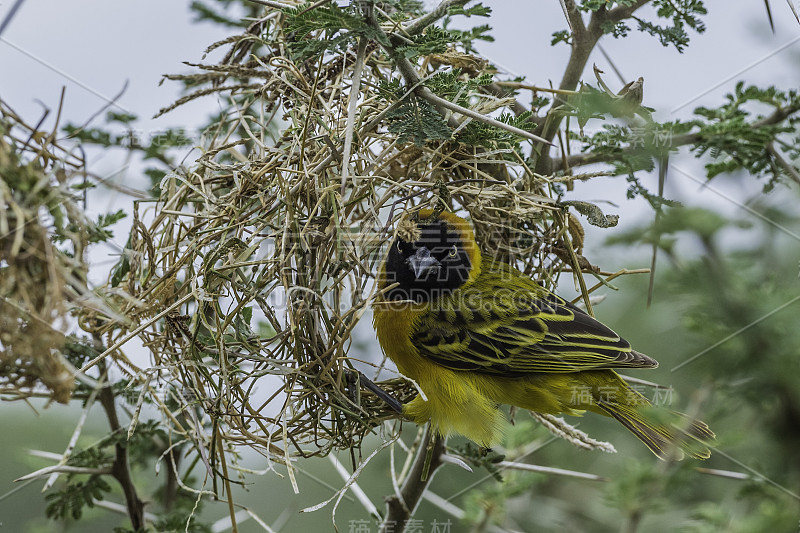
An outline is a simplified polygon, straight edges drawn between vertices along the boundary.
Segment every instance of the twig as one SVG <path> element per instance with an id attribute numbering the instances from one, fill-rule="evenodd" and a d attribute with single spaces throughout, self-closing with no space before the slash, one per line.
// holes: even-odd
<path id="1" fill-rule="evenodd" d="M 76 445 L 88 417 L 88 414 L 103 386 L 99 382 L 96 388 L 92 390 L 86 402 L 81 415 L 64 453 L 59 459 L 59 466 L 65 465 Z M 51 488 L 58 478 L 58 472 L 53 472 L 44 485 L 44 490 Z M 106 376 L 101 376 L 100 381 L 104 380 Z"/>
<path id="2" fill-rule="evenodd" d="M 408 521 L 412 516 L 435 472 L 442 463 L 441 456 L 445 450 L 443 439 L 438 437 L 430 426 L 426 430 L 423 438 L 417 451 L 414 463 L 405 480 L 400 490 L 400 495 L 394 495 L 387 498 L 387 514 L 380 529 L 381 533 L 402 533 L 405 529 Z M 426 473 L 426 462 L 429 465 L 426 478 L 423 482 L 423 477 Z M 428 450 L 432 444 L 432 450 Z"/>
<path id="3" fill-rule="evenodd" d="M 118 503 L 105 500 L 94 500 L 92 505 L 114 512 L 125 515 L 128 513 L 126 507 Z M 148 512 L 144 512 L 144 518 L 149 522 L 155 522 L 159 520 L 159 516 Z"/>
<path id="4" fill-rule="evenodd" d="M 647 303 L 648 310 L 652 304 L 654 298 L 655 280 L 658 253 L 661 240 L 661 233 L 656 233 L 655 239 L 652 244 L 650 272 L 648 284 Z M 664 152 L 658 159 L 658 195 L 663 198 L 665 185 L 669 163 L 669 152 Z M 662 210 L 655 210 L 654 223 L 654 227 L 660 227 L 660 222 L 662 214 Z"/>
<path id="5" fill-rule="evenodd" d="M 107 475 L 112 473 L 111 467 L 99 467 L 95 468 L 87 467 L 80 467 L 65 465 L 55 465 L 43 468 L 21 477 L 13 481 L 18 482 L 30 480 L 54 473 L 82 474 L 95 475 Z"/>
<path id="6" fill-rule="evenodd" d="M 568 96 L 578 94 L 578 92 L 571 90 L 564 90 L 538 86 L 521 82 L 511 81 L 497 81 L 496 84 L 500 87 L 504 87 L 527 90 L 534 92 L 544 92 Z"/>
<path id="7" fill-rule="evenodd" d="M 8 12 L 0 25 L 0 36 L 8 26 L 18 10 L 21 6 L 24 0 L 16 0 Z"/>
<path id="8" fill-rule="evenodd" d="M 232 533 L 238 533 L 238 526 L 236 520 L 236 514 L 231 485 L 227 462 L 224 451 L 224 445 L 221 432 L 217 431 L 216 435 L 217 439 L 217 447 L 220 463 L 222 467 L 222 476 L 226 494 L 226 500 L 228 505 L 230 525 Z"/>
<path id="9" fill-rule="evenodd" d="M 139 498 L 130 471 L 126 444 L 118 439 L 115 445 L 115 459 L 111 469 L 111 474 L 120 484 L 124 493 L 129 517 L 134 531 L 144 530 L 144 503 Z M 105 411 L 112 433 L 118 433 L 123 431 L 116 412 L 115 397 L 111 385 L 102 388 L 99 394 L 99 400 Z"/>
<path id="10" fill-rule="evenodd" d="M 729 479 L 748 480 L 754 477 L 745 473 L 739 472 L 716 469 L 713 469 L 701 467 L 696 467 L 695 470 L 703 474 L 726 478 Z"/>
<path id="11" fill-rule="evenodd" d="M 612 276 L 605 280 L 609 281 L 621 275 L 635 274 L 650 273 L 650 268 L 643 268 L 641 269 L 623 269 L 617 272 L 599 271 L 597 272 L 586 269 L 582 269 L 580 272 L 592 274 L 592 273 L 603 276 Z M 603 283 L 599 283 L 588 290 L 591 292 L 604 285 Z M 569 273 L 575 272 L 572 268 L 562 269 L 562 272 Z"/>
<path id="12" fill-rule="evenodd" d="M 547 144 L 551 144 L 548 140 L 521 129 L 509 125 L 481 114 L 439 97 L 422 84 L 422 80 L 414 67 L 406 57 L 396 52 L 396 35 L 387 35 L 379 25 L 373 14 L 368 14 L 367 20 L 374 30 L 385 37 L 385 41 L 393 44 L 383 46 L 387 53 L 392 57 L 407 85 L 412 88 L 415 95 L 430 102 L 442 116 L 446 116 L 444 109 L 452 111 L 507 131 L 531 140 Z M 448 125 L 452 128 L 457 128 L 460 124 L 451 116 L 448 120 Z"/>
<path id="13" fill-rule="evenodd" d="M 85 364 L 80 370 L 80 372 L 85 372 L 97 364 L 111 353 L 119 348 L 143 331 L 181 305 L 192 298 L 195 295 L 191 292 L 175 302 L 151 319 L 147 321 L 115 343 L 115 344 Z"/>
<path id="14" fill-rule="evenodd" d="M 380 514 L 375 506 L 364 491 L 357 482 L 353 482 L 350 486 L 350 489 L 355 497 L 372 517 L 380 518 Z M 342 478 L 343 481 L 347 482 L 351 475 L 342 464 L 335 455 L 331 454 L 328 457 L 334 467 Z"/>
<path id="15" fill-rule="evenodd" d="M 580 272 L 581 272 L 579 261 L 569 235 L 569 231 L 567 228 L 567 223 L 564 219 L 561 213 L 555 211 L 554 216 L 562 228 L 564 228 L 563 234 L 563 238 L 567 246 L 567 248 L 572 265 L 573 273 L 579 284 L 583 298 L 587 313 L 591 316 L 594 317 L 592 306 L 586 286 L 585 280 Z"/>
<path id="16" fill-rule="evenodd" d="M 299 12 L 297 16 L 302 15 L 319 7 L 327 3 L 329 3 L 333 0 L 319 0 L 319 1 L 313 4 L 307 8 Z"/>
<path id="17" fill-rule="evenodd" d="M 766 148 L 784 171 L 788 177 L 800 185 L 800 174 L 796 168 L 791 165 L 775 147 L 773 143 L 769 143 Z"/>
<path id="18" fill-rule="evenodd" d="M 286 9 L 290 9 L 296 7 L 296 6 L 285 4 L 269 0 L 249 0 L 247 1 L 281 10 Z"/>
<path id="19" fill-rule="evenodd" d="M 593 450 L 597 449 L 606 453 L 616 453 L 616 450 L 612 444 L 591 438 L 587 434 L 566 422 L 563 418 L 554 415 L 544 414 L 529 411 L 530 415 L 539 422 L 556 437 L 561 438 L 580 448 L 588 450 Z"/>
<path id="20" fill-rule="evenodd" d="M 504 130 L 531 140 L 551 145 L 552 143 L 544 138 L 533 134 L 527 131 L 504 123 L 466 108 L 442 98 L 436 95 L 425 87 L 420 87 L 417 92 L 418 95 L 436 105 L 438 105 L 455 112 Z"/>
<path id="21" fill-rule="evenodd" d="M 620 153 L 611 155 L 592 153 L 581 153 L 569 155 L 563 164 L 559 161 L 553 161 L 552 171 L 556 171 L 574 167 L 617 160 L 623 155 L 630 155 L 640 152 L 641 148 L 637 146 L 629 146 L 622 149 Z M 800 106 L 790 106 L 785 108 L 778 108 L 770 115 L 750 124 L 750 128 L 755 130 L 779 123 L 800 110 Z M 681 146 L 699 143 L 703 139 L 699 132 L 694 132 L 675 136 L 669 139 L 669 144 L 662 147 L 666 151 L 671 150 Z"/>
<path id="22" fill-rule="evenodd" d="M 423 499 L 459 520 L 463 519 L 466 514 L 464 510 L 455 505 L 448 499 L 446 499 L 431 491 L 426 491 L 423 496 Z"/>
<path id="23" fill-rule="evenodd" d="M 452 7 L 459 7 L 464 5 L 470 0 L 443 0 L 438 6 L 427 14 L 421 17 L 415 21 L 407 25 L 403 28 L 405 33 L 409 35 L 415 35 L 419 33 L 432 23 L 446 15 L 448 10 Z"/>
<path id="24" fill-rule="evenodd" d="M 356 57 L 356 61 L 353 72 L 352 83 L 348 99 L 348 106 L 346 122 L 344 145 L 342 157 L 341 172 L 341 189 L 340 194 L 344 197 L 347 182 L 350 172 L 350 160 L 353 142 L 355 118 L 360 89 L 362 71 L 364 66 L 368 39 L 362 35 L 359 40 Z"/>
<path id="25" fill-rule="evenodd" d="M 593 474 L 551 467 L 508 461 L 502 461 L 496 464 L 499 468 L 543 473 L 563 476 L 596 481 L 608 481 L 608 478 Z"/>

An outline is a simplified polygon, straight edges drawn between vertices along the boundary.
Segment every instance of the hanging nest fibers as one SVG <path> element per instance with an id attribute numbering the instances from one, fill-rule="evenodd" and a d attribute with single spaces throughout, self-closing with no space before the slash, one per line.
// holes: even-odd
<path id="1" fill-rule="evenodd" d="M 86 286 L 87 265 L 84 259 L 84 250 L 104 229 L 85 217 L 81 196 L 71 185 L 84 180 L 82 159 L 64 148 L 56 140 L 55 132 L 45 132 L 28 124 L 4 102 L 0 100 L 0 397 L 9 400 L 44 397 L 63 403 L 68 403 L 75 387 L 75 369 L 63 355 L 71 341 L 63 332 L 69 329 L 71 311 L 82 308 L 98 310 L 107 315 L 114 315 Z"/>

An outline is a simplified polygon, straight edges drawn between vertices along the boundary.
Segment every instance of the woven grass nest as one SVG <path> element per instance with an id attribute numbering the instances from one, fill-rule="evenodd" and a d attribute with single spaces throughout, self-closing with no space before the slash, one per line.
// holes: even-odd
<path id="1" fill-rule="evenodd" d="M 124 254 L 105 286 L 97 290 L 107 306 L 81 309 L 81 327 L 102 341 L 102 348 L 80 371 L 113 362 L 129 379 L 135 421 L 144 402 L 157 405 L 175 433 L 202 446 L 248 446 L 276 459 L 326 454 L 334 450 L 359 450 L 363 437 L 399 415 L 359 383 L 360 372 L 403 403 L 417 394 L 413 384 L 391 372 L 377 372 L 387 365 L 378 350 L 365 360 L 355 360 L 352 347 L 354 327 L 366 318 L 376 293 L 375 276 L 399 221 L 420 207 L 444 207 L 470 219 L 484 253 L 503 258 L 552 288 L 562 272 L 593 269 L 581 255 L 582 226 L 560 198 L 574 176 L 537 175 L 526 162 L 544 146 L 531 138 L 486 122 L 517 104 L 487 83 L 470 83 L 492 73 L 490 63 L 458 49 L 426 56 L 412 72 L 402 69 L 403 83 L 391 82 L 396 73 L 386 49 L 363 37 L 356 46 L 299 61 L 291 45 L 298 40 L 299 7 L 292 12 L 272 6 L 242 34 L 214 44 L 208 50 L 228 49 L 219 63 L 192 65 L 192 73 L 165 77 L 186 83 L 190 93 L 161 113 L 192 100 L 213 95 L 229 107 L 201 139 L 201 157 L 163 178 L 158 200 L 134 202 L 133 227 Z M 442 71 L 464 90 L 451 99 L 468 105 L 474 117 L 440 107 L 418 90 Z M 447 137 L 421 142 L 402 128 L 417 113 L 424 128 L 432 111 L 450 128 Z M 125 345 L 134 337 L 140 338 L 151 357 L 149 365 L 137 364 Z M 498 140 L 487 147 L 466 142 L 482 132 L 495 133 Z M 376 27 L 386 33 L 399 31 L 385 23 Z"/>

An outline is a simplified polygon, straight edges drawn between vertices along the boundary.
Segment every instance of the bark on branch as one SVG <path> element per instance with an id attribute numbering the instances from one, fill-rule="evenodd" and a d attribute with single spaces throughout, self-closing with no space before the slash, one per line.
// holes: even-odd
<path id="1" fill-rule="evenodd" d="M 435 472 L 442 464 L 442 456 L 445 450 L 444 442 L 429 425 L 425 432 L 412 467 L 403 483 L 399 494 L 387 498 L 387 514 L 380 529 L 381 533 L 403 533 L 408 522 L 413 516 L 415 510 L 432 479 Z M 423 481 L 423 473 L 427 475 Z M 430 463 L 426 462 L 430 456 Z"/>
<path id="2" fill-rule="evenodd" d="M 138 531 L 144 528 L 144 504 L 139 498 L 131 476 L 126 445 L 122 442 L 117 442 L 115 446 L 115 459 L 111 469 L 111 474 L 121 485 L 125 498 L 129 517 L 134 531 Z M 120 425 L 115 405 L 115 398 L 111 386 L 106 386 L 99 392 L 99 399 L 106 413 L 112 433 L 118 433 L 123 431 Z"/>
<path id="3" fill-rule="evenodd" d="M 619 6 L 609 11 L 603 8 L 593 13 L 587 26 L 585 25 L 579 9 L 574 0 L 565 0 L 566 14 L 572 30 L 572 51 L 558 89 L 571 91 L 576 89 L 582 76 L 591 53 L 599 40 L 604 34 L 604 29 L 609 24 L 614 24 L 630 17 L 638 9 L 646 4 L 651 0 L 640 0 L 629 6 Z M 566 102 L 556 95 L 544 122 L 545 126 L 542 136 L 547 142 L 551 143 L 560 127 L 563 116 L 558 107 Z M 543 174 L 548 174 L 552 172 L 553 162 L 545 149 L 536 166 L 536 172 Z"/>

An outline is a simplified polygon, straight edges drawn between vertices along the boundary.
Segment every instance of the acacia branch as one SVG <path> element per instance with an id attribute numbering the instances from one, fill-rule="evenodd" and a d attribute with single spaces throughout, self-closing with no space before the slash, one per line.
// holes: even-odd
<path id="1" fill-rule="evenodd" d="M 505 130 L 528 139 L 540 142 L 547 142 L 546 140 L 525 130 L 520 129 L 476 112 L 444 99 L 433 93 L 426 88 L 424 88 L 426 92 L 422 96 L 433 104 L 437 104 L 447 109 L 493 126 L 497 128 Z"/>
<path id="2" fill-rule="evenodd" d="M 470 0 L 443 0 L 439 5 L 427 14 L 404 27 L 404 32 L 409 35 L 416 35 L 425 29 L 425 28 L 446 15 L 448 10 L 453 7 L 460 7 L 466 4 Z"/>
<path id="3" fill-rule="evenodd" d="M 570 155 L 561 160 L 553 160 L 552 167 L 552 172 L 598 163 L 607 163 L 618 159 L 622 156 L 635 155 L 643 150 L 639 146 L 629 145 L 616 154 L 602 153 L 579 153 Z M 754 122 L 749 126 L 754 130 L 781 123 L 792 115 L 800 111 L 800 105 L 795 105 L 784 108 L 778 108 L 770 115 Z M 681 146 L 698 144 L 704 139 L 699 131 L 670 137 L 663 147 L 665 152 L 675 149 Z M 793 179 L 795 175 L 789 174 Z"/>
<path id="4" fill-rule="evenodd" d="M 800 185 L 800 174 L 796 168 L 791 165 L 775 147 L 773 143 L 769 143 L 766 148 L 780 167 L 788 177 Z"/>
<path id="5" fill-rule="evenodd" d="M 427 88 L 422 85 L 422 79 L 410 61 L 397 51 L 401 39 L 396 35 L 387 35 L 380 26 L 377 21 L 372 10 L 368 10 L 365 14 L 365 18 L 367 22 L 381 37 L 381 46 L 392 59 L 410 90 L 418 96 L 427 99 L 428 94 L 432 94 Z M 446 116 L 445 108 L 441 106 L 439 102 L 430 102 L 442 116 Z M 448 121 L 448 125 L 454 129 L 459 126 L 458 122 L 451 116 Z"/>
<path id="6" fill-rule="evenodd" d="M 53 473 L 81 474 L 90 475 L 107 475 L 112 473 L 111 467 L 99 467 L 95 468 L 87 467 L 80 467 L 65 465 L 53 465 L 55 466 L 46 467 L 21 477 L 14 480 L 16 482 L 26 481 L 49 475 Z"/>
<path id="7" fill-rule="evenodd" d="M 581 14 L 574 1 L 575 0 L 563 0 L 562 6 L 573 37 L 577 34 L 582 36 L 587 31 Z"/>
<path id="8" fill-rule="evenodd" d="M 387 35 L 379 25 L 372 12 L 368 11 L 365 15 L 369 25 L 383 37 L 383 41 L 391 44 L 382 44 L 383 48 L 394 61 L 404 80 L 415 95 L 431 103 L 442 116 L 447 116 L 447 110 L 452 111 L 523 137 L 546 144 L 551 144 L 548 140 L 524 130 L 509 125 L 439 97 L 423 85 L 422 79 L 411 62 L 396 50 L 400 38 L 396 35 Z M 451 114 L 448 120 L 448 126 L 455 129 L 461 125 Z"/>
<path id="9" fill-rule="evenodd" d="M 442 457 L 445 450 L 444 439 L 437 436 L 435 431 L 430 426 L 426 429 L 413 465 L 401 487 L 400 494 L 387 498 L 387 514 L 380 529 L 381 533 L 404 533 L 408 520 L 413 516 L 416 508 L 437 469 L 443 464 Z M 422 475 L 426 475 L 424 481 Z"/>
<path id="10" fill-rule="evenodd" d="M 564 4 L 568 20 L 572 30 L 572 50 L 559 87 L 560 90 L 572 91 L 576 89 L 582 76 L 591 53 L 599 40 L 604 34 L 604 27 L 609 23 L 613 24 L 631 17 L 636 10 L 647 4 L 651 0 L 640 0 L 629 6 L 620 6 L 608 11 L 604 8 L 593 13 L 587 26 L 585 26 L 578 7 L 573 0 L 565 0 Z M 551 144 L 560 126 L 563 116 L 558 108 L 566 102 L 556 95 L 544 121 L 545 126 L 542 136 L 547 142 Z M 551 174 L 553 162 L 544 149 L 536 167 L 536 172 L 543 174 Z"/>
<path id="11" fill-rule="evenodd" d="M 124 493 L 129 517 L 134 531 L 138 531 L 144 528 L 144 504 L 139 498 L 131 475 L 126 444 L 118 440 L 115 445 L 115 459 L 111 469 L 111 474 L 120 484 Z M 108 419 L 112 434 L 116 434 L 122 431 L 116 410 L 114 393 L 110 385 L 102 388 L 99 394 L 99 399 Z"/>

